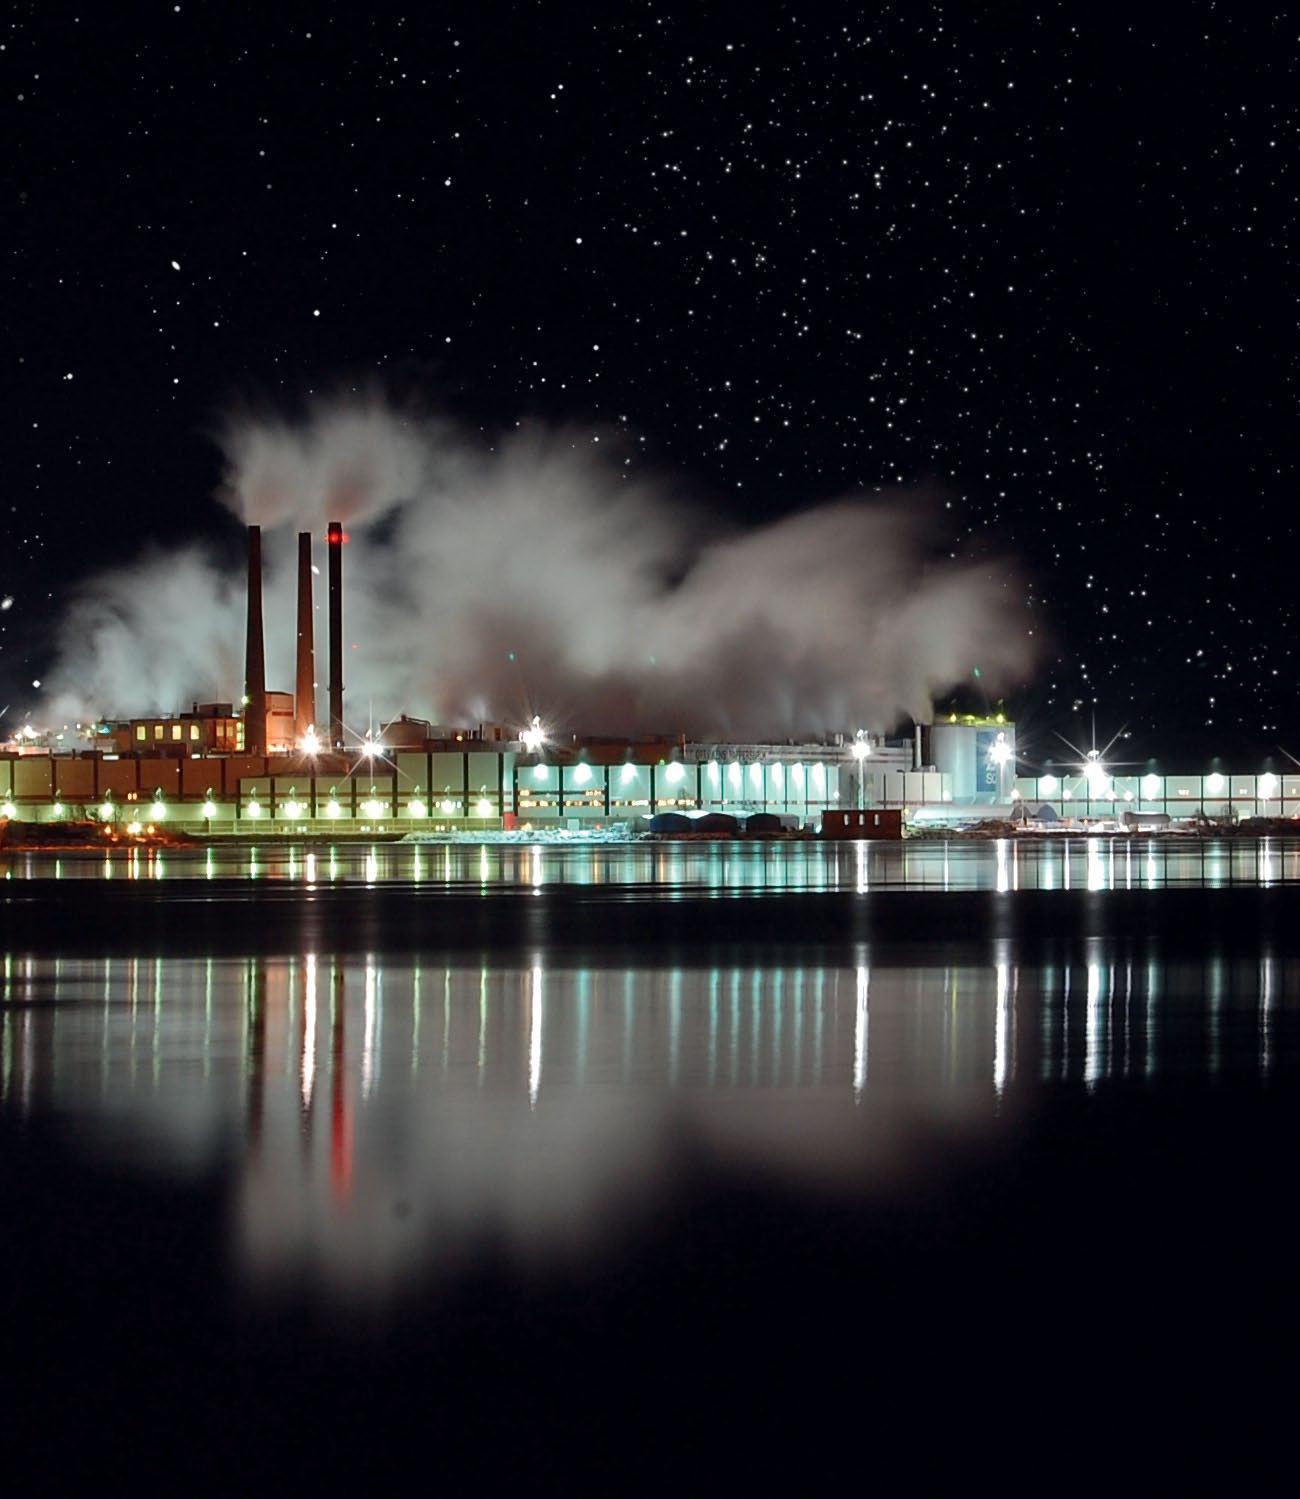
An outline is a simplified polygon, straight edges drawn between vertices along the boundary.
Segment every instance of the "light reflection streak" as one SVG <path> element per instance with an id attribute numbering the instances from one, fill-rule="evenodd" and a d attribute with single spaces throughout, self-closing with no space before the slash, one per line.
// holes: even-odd
<path id="1" fill-rule="evenodd" d="M 680 1073 L 682 1006 L 682 971 L 674 967 L 669 976 L 669 1058 L 668 1079 L 669 1087 L 675 1089 L 678 1085 Z"/>
<path id="2" fill-rule="evenodd" d="M 1091 836 L 1087 841 L 1087 890 L 1092 891 L 1105 890 L 1107 883 L 1107 876 L 1102 854 L 1101 840 Z"/>
<path id="3" fill-rule="evenodd" d="M 1060 1077 L 1068 1080 L 1070 1057 L 1070 1008 L 1071 986 L 1071 965 L 1067 962 L 1063 967 L 1061 1029 L 1061 1050 Z"/>
<path id="4" fill-rule="evenodd" d="M 1209 960 L 1207 976 L 1207 990 L 1209 1009 L 1207 1031 L 1209 1072 L 1217 1076 L 1221 1066 L 1222 1010 L 1225 988 L 1224 977 L 1224 963 L 1221 954 L 1215 953 Z"/>
<path id="5" fill-rule="evenodd" d="M 1014 1022 L 1014 1014 L 1011 1002 L 1011 965 L 1006 954 L 1006 945 L 999 943 L 1001 950 L 995 961 L 996 989 L 996 1008 L 994 1028 L 994 1056 L 993 1077 L 994 1087 L 999 1096 L 1003 1093 L 1009 1076 L 1014 1074 L 1012 1039 L 1011 1033 Z"/>
<path id="6" fill-rule="evenodd" d="M 379 979 L 374 954 L 366 954 L 364 975 L 362 1077 L 362 1092 L 364 1099 L 370 1097 L 377 1079 L 378 1055 L 376 1043 L 379 1003 L 378 995 Z"/>
<path id="7" fill-rule="evenodd" d="M 477 1073 L 478 1085 L 481 1089 L 486 1077 L 488 1021 L 488 969 L 484 966 L 479 970 Z"/>
<path id="8" fill-rule="evenodd" d="M 855 970 L 856 994 L 854 1044 L 853 1087 L 855 1101 L 861 1102 L 867 1084 L 869 1041 L 869 1006 L 870 968 L 866 962 L 859 962 Z"/>
<path id="9" fill-rule="evenodd" d="M 529 1064 L 528 1083 L 530 1107 L 536 1109 L 542 1077 L 543 983 L 543 968 L 540 957 L 535 957 L 531 970 L 529 996 Z"/>
<path id="10" fill-rule="evenodd" d="M 1272 1069 L 1272 1035 L 1275 976 L 1275 961 L 1272 952 L 1266 952 L 1261 955 L 1259 966 L 1259 1010 L 1258 1019 L 1259 1041 L 1259 1071 L 1261 1076 L 1268 1076 Z"/>
<path id="11" fill-rule="evenodd" d="M 13 1015 L 7 1008 L 0 1017 L 0 1102 L 8 1102 L 11 1086 L 14 1047 L 12 1037 Z"/>
<path id="12" fill-rule="evenodd" d="M 1084 1081 L 1091 1088 L 1104 1076 L 1104 1063 L 1105 1021 L 1103 1009 L 1103 966 L 1098 955 L 1098 945 L 1095 939 L 1089 939 L 1086 964 L 1087 982 L 1085 1013 L 1085 1046 Z"/>
<path id="13" fill-rule="evenodd" d="M 33 1010 L 29 1008 L 23 1011 L 20 1026 L 22 1060 L 19 1081 L 19 1111 L 24 1118 L 30 1114 L 36 1062 L 35 1055 L 35 1047 L 32 1043 L 33 1017 Z"/>
<path id="14" fill-rule="evenodd" d="M 412 977 L 412 1034 L 410 1068 L 412 1076 L 418 1073 L 420 1064 L 420 1053 L 422 1006 L 421 983 L 422 975 L 418 957 L 415 961 Z"/>
<path id="15" fill-rule="evenodd" d="M 304 961 L 304 987 L 300 1063 L 300 1090 L 303 1109 L 308 1110 L 311 1105 L 315 1072 L 317 1009 L 317 960 L 315 954 L 306 954 Z"/>
<path id="16" fill-rule="evenodd" d="M 1271 839 L 1265 838 L 1260 845 L 1259 856 L 1259 882 L 1265 886 L 1271 885 L 1276 881 L 1277 873 Z"/>

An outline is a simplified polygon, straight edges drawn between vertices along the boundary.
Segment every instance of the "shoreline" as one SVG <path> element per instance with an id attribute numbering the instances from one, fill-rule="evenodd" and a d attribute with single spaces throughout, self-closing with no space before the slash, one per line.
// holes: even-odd
<path id="1" fill-rule="evenodd" d="M 133 834 L 115 830 L 106 832 L 96 823 L 28 823 L 15 819 L 0 822 L 0 853 L 106 853 L 117 849 L 174 850 L 234 847 L 358 845 L 380 843 L 414 846 L 623 846 L 643 844 L 808 843 L 812 844 L 990 842 L 1004 839 L 1062 841 L 1097 839 L 1163 843 L 1300 837 L 1300 818 L 1253 818 L 1234 823 L 1205 823 L 1179 827 L 1062 826 L 987 821 L 958 826 L 905 827 L 901 838 L 883 839 L 827 838 L 806 829 L 732 833 L 631 831 L 624 824 L 621 829 L 480 829 L 440 833 L 369 829 L 323 832 L 298 830 L 204 834 L 158 829 Z"/>

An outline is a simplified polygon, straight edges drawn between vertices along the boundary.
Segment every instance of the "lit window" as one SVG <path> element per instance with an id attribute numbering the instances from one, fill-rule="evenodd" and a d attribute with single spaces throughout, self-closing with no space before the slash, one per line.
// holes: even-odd
<path id="1" fill-rule="evenodd" d="M 136 726 L 135 735 L 137 741 L 144 741 L 147 736 L 147 730 L 145 724 L 140 724 Z"/>

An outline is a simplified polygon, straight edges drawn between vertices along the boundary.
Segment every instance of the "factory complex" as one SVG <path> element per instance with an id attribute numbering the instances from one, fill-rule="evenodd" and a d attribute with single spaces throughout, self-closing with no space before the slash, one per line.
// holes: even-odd
<path id="1" fill-rule="evenodd" d="M 328 729 L 317 729 L 311 534 L 299 534 L 295 693 L 268 691 L 265 683 L 260 529 L 250 526 L 244 702 L 193 703 L 187 712 L 96 723 L 71 742 L 23 728 L 0 752 L 0 817 L 36 823 L 91 821 L 133 833 L 165 826 L 198 834 L 381 834 L 593 829 L 617 825 L 711 831 L 781 828 L 850 837 L 897 836 L 903 819 L 918 825 L 997 819 L 1064 825 L 1104 823 L 1157 826 L 1189 820 L 1300 814 L 1300 775 L 1116 776 L 1093 754 L 1071 775 L 1016 776 L 1016 727 L 1003 716 L 951 716 L 895 741 L 861 731 L 828 732 L 789 743 L 701 742 L 681 736 L 610 737 L 563 732 L 542 723 L 447 726 L 402 716 L 363 736 L 348 733 L 343 714 L 342 525 L 328 527 L 329 640 Z"/>

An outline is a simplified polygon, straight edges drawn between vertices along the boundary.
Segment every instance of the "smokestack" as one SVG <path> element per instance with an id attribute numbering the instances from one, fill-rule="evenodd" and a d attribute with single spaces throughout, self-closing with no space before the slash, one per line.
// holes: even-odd
<path id="1" fill-rule="evenodd" d="M 248 526 L 248 567 L 244 735 L 246 753 L 260 755 L 266 752 L 267 705 L 266 699 L 260 526 Z"/>
<path id="2" fill-rule="evenodd" d="M 330 742 L 334 748 L 343 748 L 343 653 L 341 552 L 343 541 L 343 528 L 340 522 L 329 522 L 327 538 L 328 571 L 330 676 L 329 684 Z"/>
<path id="3" fill-rule="evenodd" d="M 295 713 L 295 738 L 299 747 L 316 724 L 312 569 L 311 554 L 312 537 L 309 532 L 299 533 Z"/>

